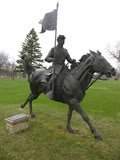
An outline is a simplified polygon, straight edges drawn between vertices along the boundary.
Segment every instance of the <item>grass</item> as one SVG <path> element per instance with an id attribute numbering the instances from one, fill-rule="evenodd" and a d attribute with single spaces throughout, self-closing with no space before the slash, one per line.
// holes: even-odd
<path id="1" fill-rule="evenodd" d="M 94 84 L 87 92 L 86 96 L 84 100 L 81 104 L 93 123 L 103 136 L 103 141 L 99 141 L 95 140 L 90 132 L 89 128 L 79 115 L 75 112 L 73 113 L 72 122 L 72 127 L 77 130 L 77 134 L 71 134 L 66 131 L 65 127 L 66 123 L 67 105 L 62 103 L 58 103 L 50 100 L 43 95 L 33 102 L 33 109 L 36 115 L 36 119 L 29 119 L 29 128 L 26 130 L 13 135 L 8 133 L 5 128 L 5 118 L 20 113 L 29 114 L 29 109 L 27 105 L 24 110 L 20 109 L 20 105 L 27 97 L 29 93 L 29 86 L 26 80 L 17 80 L 1 79 L 0 82 L 0 160 L 64 160 L 120 160 L 120 103 L 119 99 L 120 95 L 120 81 L 99 81 Z"/>

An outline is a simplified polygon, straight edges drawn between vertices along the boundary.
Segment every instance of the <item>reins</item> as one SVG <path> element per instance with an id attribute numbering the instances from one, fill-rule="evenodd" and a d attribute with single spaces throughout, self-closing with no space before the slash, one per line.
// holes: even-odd
<path id="1" fill-rule="evenodd" d="M 100 74 L 91 82 L 90 83 L 87 87 L 86 90 L 90 88 L 99 78 L 100 80 L 100 78 L 103 74 L 102 73 Z M 86 70 L 85 74 L 82 76 L 79 82 L 80 83 L 81 83 L 85 76 L 88 74 L 92 76 L 94 75 L 90 73 L 89 70 Z M 78 69 L 79 65 L 71 72 L 73 73 Z M 94 59 L 94 57 L 92 60 L 93 63 Z M 85 71 L 85 70 L 84 69 L 84 71 Z"/>

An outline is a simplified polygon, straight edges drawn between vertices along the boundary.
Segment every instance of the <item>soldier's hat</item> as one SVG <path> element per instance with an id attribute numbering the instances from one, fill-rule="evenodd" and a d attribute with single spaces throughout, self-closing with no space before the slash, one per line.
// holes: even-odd
<path id="1" fill-rule="evenodd" d="M 57 38 L 57 40 L 60 38 L 64 39 L 67 38 L 63 35 L 59 35 Z"/>

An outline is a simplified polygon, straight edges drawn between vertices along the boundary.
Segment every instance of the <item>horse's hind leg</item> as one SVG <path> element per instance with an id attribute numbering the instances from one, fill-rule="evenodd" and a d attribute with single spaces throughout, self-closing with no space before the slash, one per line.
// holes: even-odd
<path id="1" fill-rule="evenodd" d="M 86 113 L 85 113 L 80 105 L 78 100 L 76 99 L 72 99 L 68 101 L 70 102 L 69 103 L 73 108 L 73 109 L 79 113 L 83 118 L 86 123 L 87 121 L 87 123 L 89 126 L 91 130 L 91 131 L 94 135 L 95 139 L 102 140 L 102 137 L 101 136 L 96 129 L 95 129 L 90 120 Z"/>

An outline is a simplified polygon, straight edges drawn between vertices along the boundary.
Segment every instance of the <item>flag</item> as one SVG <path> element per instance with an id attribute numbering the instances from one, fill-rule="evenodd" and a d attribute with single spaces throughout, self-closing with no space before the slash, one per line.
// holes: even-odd
<path id="1" fill-rule="evenodd" d="M 54 9 L 52 12 L 46 13 L 43 19 L 39 21 L 41 22 L 38 23 L 42 24 L 41 34 L 42 33 L 43 33 L 47 30 L 53 31 L 51 30 L 56 30 L 57 22 L 57 9 Z"/>

